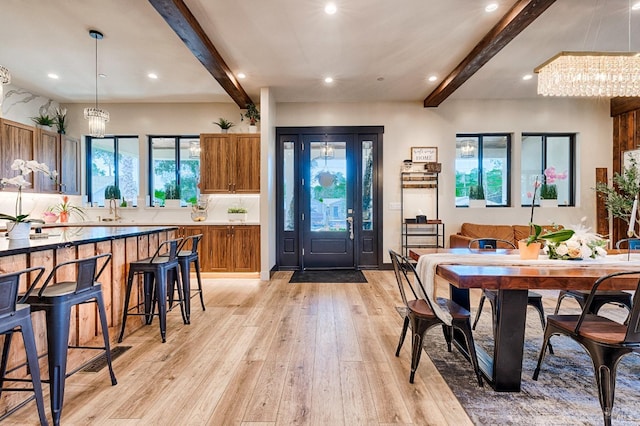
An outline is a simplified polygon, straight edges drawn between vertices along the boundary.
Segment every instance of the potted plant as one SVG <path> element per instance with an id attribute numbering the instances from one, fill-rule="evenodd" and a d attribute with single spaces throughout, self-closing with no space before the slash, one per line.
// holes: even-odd
<path id="1" fill-rule="evenodd" d="M 249 129 L 250 133 L 256 133 L 257 129 L 256 125 L 260 118 L 260 114 L 255 104 L 253 103 L 248 103 L 246 109 L 245 117 L 249 119 L 250 123 L 250 127 Z"/>
<path id="2" fill-rule="evenodd" d="M 229 222 L 230 221 L 246 221 L 248 212 L 246 208 L 242 207 L 231 207 L 227 210 Z"/>
<path id="3" fill-rule="evenodd" d="M 557 207 L 558 203 L 557 198 L 558 198 L 557 187 L 555 183 L 556 180 L 561 180 L 566 179 L 567 175 L 566 171 L 562 173 L 556 173 L 556 168 L 552 166 L 545 169 L 543 173 L 543 182 L 540 187 L 540 207 Z"/>
<path id="4" fill-rule="evenodd" d="M 55 113 L 54 120 L 54 124 L 56 125 L 59 134 L 65 134 L 66 132 L 67 124 L 66 119 L 67 109 L 65 108 L 56 108 Z"/>
<path id="5" fill-rule="evenodd" d="M 486 204 L 483 187 L 482 185 L 471 185 L 469 188 L 469 208 L 478 208 L 485 207 Z"/>
<path id="6" fill-rule="evenodd" d="M 165 192 L 164 207 L 180 207 L 181 205 L 180 192 L 180 188 L 174 183 L 166 183 L 165 186 Z"/>
<path id="7" fill-rule="evenodd" d="M 218 122 L 213 122 L 213 124 L 215 124 L 220 127 L 221 131 L 221 133 L 227 133 L 229 129 L 235 125 L 233 122 L 229 121 L 224 118 L 219 118 Z"/>
<path id="8" fill-rule="evenodd" d="M 629 225 L 635 196 L 640 192 L 640 176 L 637 161 L 631 156 L 629 166 L 624 168 L 621 174 L 615 173 L 612 181 L 613 185 L 609 186 L 606 182 L 598 182 L 595 189 L 598 196 L 605 200 L 605 207 L 612 218 L 621 219 Z"/>
<path id="9" fill-rule="evenodd" d="M 55 123 L 55 119 L 47 114 L 41 114 L 35 117 L 31 117 L 31 120 L 37 125 L 42 128 L 52 128 L 52 127 Z"/>
<path id="10" fill-rule="evenodd" d="M 71 215 L 77 216 L 80 220 L 86 220 L 87 218 L 85 211 L 80 207 L 72 205 L 69 201 L 69 197 L 65 195 L 66 196 L 62 196 L 62 202 L 53 206 L 48 209 L 49 212 L 59 215 L 60 223 L 66 223 Z"/>

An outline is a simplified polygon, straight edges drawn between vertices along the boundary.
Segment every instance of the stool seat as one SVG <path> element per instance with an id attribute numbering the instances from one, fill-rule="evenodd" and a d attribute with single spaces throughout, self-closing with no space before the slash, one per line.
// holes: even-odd
<path id="1" fill-rule="evenodd" d="M 131 315 L 144 316 L 146 325 L 151 324 L 153 316 L 159 316 L 160 330 L 162 342 L 166 342 L 167 287 L 172 288 L 174 282 L 177 286 L 180 297 L 180 307 L 184 323 L 188 325 L 188 319 L 186 315 L 183 293 L 179 272 L 178 247 L 182 238 L 164 241 L 158 248 L 152 257 L 130 262 L 121 329 L 118 342 L 122 341 L 125 333 L 127 316 Z M 130 307 L 131 295 L 134 279 L 137 274 L 143 274 L 143 301 Z M 158 307 L 158 314 L 154 313 L 156 303 Z M 144 307 L 143 312 L 140 312 L 140 306 Z"/>
<path id="2" fill-rule="evenodd" d="M 104 351 L 106 358 L 112 385 L 116 385 L 117 381 L 112 366 L 106 311 L 100 283 L 96 281 L 104 270 L 111 259 L 111 253 L 106 253 L 100 255 L 68 261 L 55 266 L 36 295 L 31 295 L 32 287 L 25 296 L 33 311 L 44 310 L 46 316 L 47 340 L 51 410 L 54 425 L 60 425 L 66 378 L 82 368 L 82 366 L 67 374 L 67 363 L 68 349 L 72 348 L 93 349 Z M 103 338 L 104 346 L 94 347 L 69 345 L 71 311 L 73 306 L 87 303 L 97 303 L 98 313 Z M 57 272 L 62 268 L 75 268 L 76 281 L 64 281 L 50 285 L 55 279 Z M 102 267 L 98 270 L 98 260 L 104 260 Z"/>
<path id="3" fill-rule="evenodd" d="M 37 351 L 31 318 L 31 305 L 23 303 L 24 297 L 18 299 L 18 292 L 20 276 L 37 271 L 38 274 L 31 284 L 31 289 L 38 283 L 44 272 L 44 267 L 34 267 L 22 271 L 0 275 L 0 334 L 5 335 L 2 356 L 0 364 L 0 395 L 5 391 L 16 391 L 18 388 L 4 388 L 4 381 L 21 381 L 25 380 L 6 377 L 10 349 L 13 333 L 21 332 L 24 344 L 29 372 L 31 376 L 32 388 L 19 388 L 19 390 L 32 390 L 35 394 L 25 401 L 10 409 L 0 417 L 1 421 L 31 400 L 35 399 L 41 425 L 48 425 L 45 413 Z"/>

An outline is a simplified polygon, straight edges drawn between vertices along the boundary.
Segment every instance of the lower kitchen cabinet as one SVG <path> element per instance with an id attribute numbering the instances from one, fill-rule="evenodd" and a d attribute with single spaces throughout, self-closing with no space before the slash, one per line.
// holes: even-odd
<path id="1" fill-rule="evenodd" d="M 199 251 L 201 271 L 206 272 L 259 272 L 260 264 L 260 225 L 210 225 L 208 226 L 185 226 L 180 228 L 178 236 L 187 236 L 202 233 L 203 237 L 200 244 Z"/>

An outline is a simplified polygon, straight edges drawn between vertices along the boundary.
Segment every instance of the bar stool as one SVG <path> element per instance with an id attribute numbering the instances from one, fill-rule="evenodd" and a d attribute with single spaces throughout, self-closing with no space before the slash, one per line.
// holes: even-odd
<path id="1" fill-rule="evenodd" d="M 125 330 L 127 317 L 131 315 L 144 316 L 146 325 L 151 325 L 153 316 L 158 315 L 159 319 L 162 342 L 166 342 L 167 289 L 170 283 L 177 282 L 177 286 L 180 297 L 179 301 L 184 324 L 188 323 L 184 307 L 183 292 L 179 276 L 179 264 L 177 256 L 177 248 L 182 238 L 164 241 L 158 248 L 152 257 L 129 263 L 129 269 L 121 329 L 118 342 L 122 342 Z M 144 300 L 136 305 L 129 307 L 134 278 L 136 274 L 143 274 L 143 282 Z M 155 304 L 158 304 L 158 314 L 155 314 Z M 144 312 L 140 312 L 140 306 L 144 306 Z"/>
<path id="2" fill-rule="evenodd" d="M 21 275 L 35 271 L 39 271 L 31 287 L 36 285 L 45 271 L 45 267 L 33 267 L 17 272 L 0 275 L 0 333 L 5 335 L 4 344 L 0 366 L 0 395 L 5 391 L 33 391 L 34 395 L 10 410 L 0 418 L 0 421 L 16 411 L 35 398 L 41 425 L 48 425 L 45 413 L 37 351 L 31 318 L 31 310 L 29 305 L 24 303 L 24 297 L 18 299 L 19 282 Z M 30 372 L 33 388 L 4 388 L 4 381 L 12 381 L 25 382 L 27 379 L 17 379 L 5 377 L 7 370 L 8 359 L 12 337 L 17 330 L 22 333 L 28 368 Z"/>
<path id="3" fill-rule="evenodd" d="M 185 307 L 187 323 L 190 323 L 190 302 L 191 298 L 199 294 L 202 310 L 206 310 L 203 298 L 203 294 L 198 251 L 198 245 L 204 234 L 197 234 L 185 238 L 181 244 L 177 255 L 181 273 Z M 192 291 L 190 283 L 190 266 L 193 262 L 197 278 L 198 289 Z M 190 248 L 187 248 L 190 241 L 191 244 Z"/>
<path id="4" fill-rule="evenodd" d="M 84 365 L 79 367 L 67 374 L 67 353 L 69 348 L 92 349 L 105 351 L 112 386 L 118 384 L 112 366 L 106 312 L 102 294 L 101 285 L 97 280 L 108 264 L 111 258 L 111 252 L 86 258 L 73 260 L 56 265 L 50 273 L 37 295 L 29 295 L 33 290 L 33 285 L 25 295 L 26 300 L 34 311 L 44 310 L 46 315 L 48 351 L 49 379 L 51 408 L 54 426 L 60 424 L 66 378 L 80 370 Z M 68 344 L 71 312 L 73 306 L 88 303 L 97 303 L 103 338 L 104 346 L 98 347 L 76 346 Z M 75 266 L 76 274 L 76 280 L 59 282 L 49 285 L 54 279 L 58 270 L 71 265 Z M 105 259 L 102 266 L 98 271 L 98 263 L 99 259 Z"/>

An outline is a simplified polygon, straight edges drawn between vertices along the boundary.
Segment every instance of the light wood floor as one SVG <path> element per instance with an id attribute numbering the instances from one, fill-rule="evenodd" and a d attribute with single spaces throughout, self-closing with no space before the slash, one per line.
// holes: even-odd
<path id="1" fill-rule="evenodd" d="M 161 344 L 157 322 L 125 337 L 123 344 L 133 347 L 114 362 L 118 385 L 111 387 L 106 368 L 98 373 L 78 373 L 67 379 L 62 425 L 110 424 L 117 425 L 374 425 L 465 425 L 471 422 L 427 357 L 423 356 L 414 384 L 409 384 L 410 340 L 406 341 L 400 357 L 394 356 L 402 320 L 395 310 L 400 302 L 392 271 L 365 271 L 369 284 L 288 284 L 290 272 L 277 272 L 269 282 L 252 279 L 207 279 L 205 286 L 207 310 L 202 313 L 197 299 L 193 299 L 191 325 L 182 325 L 179 310 L 169 313 L 167 343 Z M 34 402 L 5 420 L 6 424 L 39 424 Z M 45 386 L 45 408 L 49 416 L 48 387 Z M 437 327 L 431 332 L 434 338 L 443 338 Z"/>

